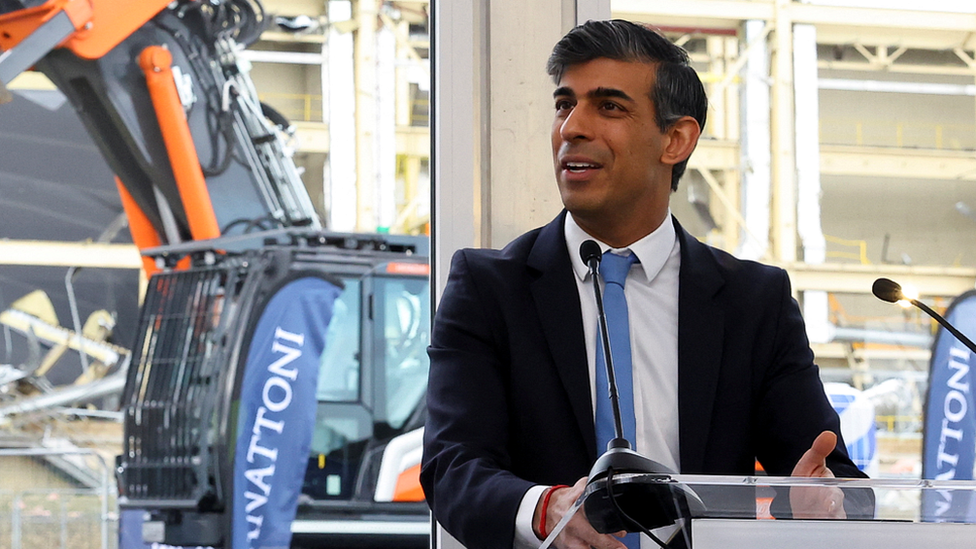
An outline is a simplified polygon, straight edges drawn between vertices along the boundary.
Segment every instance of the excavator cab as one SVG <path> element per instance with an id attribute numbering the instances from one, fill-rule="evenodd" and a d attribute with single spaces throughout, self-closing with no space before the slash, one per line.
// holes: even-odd
<path id="1" fill-rule="evenodd" d="M 126 438 L 118 472 L 122 508 L 149 512 L 145 541 L 179 545 L 226 547 L 240 527 L 234 525 L 235 503 L 243 494 L 249 517 L 266 503 L 260 487 L 272 484 L 285 466 L 298 468 L 302 477 L 297 515 L 291 526 L 295 545 L 324 542 L 360 544 L 378 539 L 425 547 L 430 519 L 418 482 L 428 360 L 430 305 L 426 238 L 367 235 L 329 235 L 316 231 L 288 230 L 265 236 L 259 251 L 232 238 L 168 249 L 160 260 L 179 261 L 186 254 L 194 259 L 192 267 L 153 275 L 143 308 L 123 399 Z M 314 418 L 307 455 L 276 456 L 276 473 L 260 468 L 261 438 L 287 422 L 272 414 L 281 402 L 297 402 L 298 387 L 280 391 L 281 383 L 263 385 L 264 409 L 254 429 L 240 429 L 245 408 L 247 366 L 265 339 L 260 322 L 289 281 L 318 277 L 341 288 L 331 305 L 331 320 L 308 327 L 322 332 L 324 344 L 316 352 L 317 376 L 310 416 Z M 330 305 L 304 301 L 305 293 L 277 308 L 306 317 Z"/>

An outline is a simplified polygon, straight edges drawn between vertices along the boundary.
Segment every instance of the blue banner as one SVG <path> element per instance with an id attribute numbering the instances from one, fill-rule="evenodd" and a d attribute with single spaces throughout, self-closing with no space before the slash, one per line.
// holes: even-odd
<path id="1" fill-rule="evenodd" d="M 144 520 L 145 511 L 139 510 L 128 510 L 122 509 L 119 514 L 119 525 L 118 527 L 119 539 L 118 545 L 119 549 L 147 549 L 149 544 L 145 543 L 143 540 L 142 528 Z"/>
<path id="2" fill-rule="evenodd" d="M 928 392 L 926 404 L 923 446 L 923 478 L 937 480 L 973 480 L 976 462 L 976 406 L 974 400 L 972 381 L 973 354 L 966 346 L 940 326 L 932 351 Z M 923 494 L 921 515 L 923 520 L 938 522 L 970 522 L 976 518 L 976 512 L 968 492 L 945 490 L 928 490 Z M 976 338 L 976 292 L 970 291 L 960 296 L 950 305 L 945 316 L 948 321 L 969 338 Z"/>
<path id="3" fill-rule="evenodd" d="M 232 549 L 283 549 L 289 547 L 293 522 L 306 469 L 316 413 L 316 390 L 319 367 L 334 303 L 341 291 L 339 287 L 317 276 L 305 276 L 286 283 L 273 296 L 264 309 L 253 333 L 241 384 L 234 470 L 232 535 Z"/>

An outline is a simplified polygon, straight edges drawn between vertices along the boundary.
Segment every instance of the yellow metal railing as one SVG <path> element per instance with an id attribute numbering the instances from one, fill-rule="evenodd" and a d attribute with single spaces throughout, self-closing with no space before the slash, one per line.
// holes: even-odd
<path id="1" fill-rule="evenodd" d="M 878 429 L 884 431 L 894 431 L 896 424 L 900 423 L 905 424 L 917 424 L 921 429 L 923 418 L 921 415 L 875 415 L 875 421 Z"/>
<path id="2" fill-rule="evenodd" d="M 962 150 L 976 150 L 976 124 L 960 124 L 902 121 L 887 119 L 858 119 L 831 117 L 822 117 L 820 121 L 820 142 L 824 144 L 931 149 Z"/>
<path id="3" fill-rule="evenodd" d="M 827 235 L 824 235 L 825 241 L 832 244 L 847 247 L 856 248 L 857 252 L 839 251 L 833 251 L 827 250 L 826 257 L 853 259 L 859 261 L 862 265 L 867 265 L 871 264 L 867 257 L 867 243 L 863 240 L 849 240 Z"/>
<path id="4" fill-rule="evenodd" d="M 321 122 L 323 118 L 322 103 L 323 99 L 322 95 L 306 94 L 272 93 L 260 93 L 259 99 L 275 108 L 291 121 L 316 122 Z"/>
<path id="5" fill-rule="evenodd" d="M 270 105 L 291 121 L 318 122 L 323 121 L 323 110 L 322 106 L 323 96 L 312 94 L 262 93 L 258 95 L 261 101 Z M 411 126 L 426 127 L 429 123 L 429 99 L 415 99 L 410 102 L 410 114 Z"/>
<path id="6" fill-rule="evenodd" d="M 420 127 L 425 127 L 429 126 L 429 119 L 430 107 L 428 99 L 416 99 L 411 102 L 411 126 Z"/>

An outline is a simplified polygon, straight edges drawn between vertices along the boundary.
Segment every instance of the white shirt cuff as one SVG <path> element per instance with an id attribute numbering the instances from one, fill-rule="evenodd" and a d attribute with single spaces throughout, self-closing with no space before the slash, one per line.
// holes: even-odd
<path id="1" fill-rule="evenodd" d="M 540 498 L 548 487 L 544 485 L 536 485 L 527 490 L 522 499 L 516 516 L 515 527 L 515 536 L 513 545 L 514 549 L 536 549 L 541 545 L 541 541 L 537 537 L 534 531 L 532 522 L 536 507 Z"/>

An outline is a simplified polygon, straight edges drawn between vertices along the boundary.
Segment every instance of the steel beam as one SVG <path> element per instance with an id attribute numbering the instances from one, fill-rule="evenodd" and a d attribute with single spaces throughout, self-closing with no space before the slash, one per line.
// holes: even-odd
<path id="1" fill-rule="evenodd" d="M 279 14 L 288 16 L 305 15 L 312 17 L 326 15 L 326 3 L 321 0 L 263 0 L 263 4 L 267 13 Z"/>
<path id="2" fill-rule="evenodd" d="M 0 240 L 0 265 L 103 268 L 124 269 L 141 269 L 143 265 L 141 256 L 137 248 L 130 244 L 111 244 L 23 240 Z"/>
<path id="3" fill-rule="evenodd" d="M 886 360 L 911 360 L 926 364 L 930 358 L 930 351 L 926 349 L 883 347 L 855 348 L 851 353 L 849 344 L 834 342 L 832 343 L 810 344 L 817 360 L 828 359 L 846 359 L 849 352 L 857 361 Z"/>
<path id="4" fill-rule="evenodd" d="M 889 177 L 950 180 L 976 180 L 976 160 L 971 152 L 958 151 L 829 145 L 821 145 L 821 170 L 822 174 L 874 177 Z"/>
<path id="5" fill-rule="evenodd" d="M 296 122 L 292 124 L 295 126 L 298 147 L 297 148 L 298 152 L 321 154 L 325 154 L 329 153 L 330 134 L 328 125 L 320 122 Z"/>
<path id="6" fill-rule="evenodd" d="M 253 62 L 287 64 L 314 65 L 321 65 L 326 61 L 325 57 L 320 53 L 299 52 L 256 50 L 245 50 L 240 53 L 241 58 Z"/>
<path id="7" fill-rule="evenodd" d="M 740 160 L 739 143 L 729 140 L 707 139 L 701 139 L 689 160 L 688 167 L 694 169 L 724 170 L 738 167 Z"/>
<path id="8" fill-rule="evenodd" d="M 819 290 L 837 293 L 852 293 L 859 294 L 870 293 L 873 282 L 880 277 L 890 278 L 903 285 L 913 285 L 923 297 L 955 297 L 966 291 L 976 288 L 976 268 L 907 266 L 899 265 L 873 265 L 826 263 L 817 265 L 796 262 L 779 265 L 788 271 L 795 291 Z"/>
<path id="9" fill-rule="evenodd" d="M 613 0 L 613 16 L 662 26 L 676 26 L 706 29 L 737 29 L 743 20 L 771 20 L 774 15 L 774 2 L 769 0 L 746 2 L 735 0 L 684 0 L 677 2 L 670 0 Z"/>
<path id="10" fill-rule="evenodd" d="M 870 147 L 820 144 L 820 168 L 822 174 L 873 177 L 889 177 L 946 180 L 976 180 L 976 159 L 971 152 L 929 149 L 912 149 L 889 147 Z M 702 139 L 689 161 L 689 168 L 716 170 L 739 169 L 739 144 L 733 141 Z"/>
<path id="11" fill-rule="evenodd" d="M 298 34 L 282 31 L 266 30 L 261 34 L 260 41 L 266 43 L 303 44 L 321 44 L 325 42 L 325 35 L 316 33 L 310 34 Z"/>
<path id="12" fill-rule="evenodd" d="M 904 63 L 896 63 L 886 66 L 882 66 L 865 61 L 839 61 L 819 59 L 818 64 L 818 69 L 854 71 L 882 71 L 890 73 L 929 75 L 972 76 L 974 71 L 968 67 L 943 65 L 928 65 Z"/>
<path id="13" fill-rule="evenodd" d="M 426 158 L 430 156 L 430 148 L 431 144 L 429 131 L 426 127 L 403 126 L 396 127 L 396 154 L 398 155 L 421 158 Z"/>
<path id="14" fill-rule="evenodd" d="M 926 49 L 950 49 L 954 47 L 973 49 L 976 39 L 972 31 L 976 26 L 976 15 L 946 12 L 829 6 L 792 2 L 788 5 L 789 17 L 794 23 L 815 24 L 820 43 L 849 44 L 857 42 L 869 44 L 887 44 Z M 759 20 L 772 21 L 775 17 L 774 0 L 684 0 L 677 2 L 670 0 L 614 0 L 614 16 L 664 26 L 680 26 L 704 29 L 738 29 L 740 22 L 747 20 Z"/>

